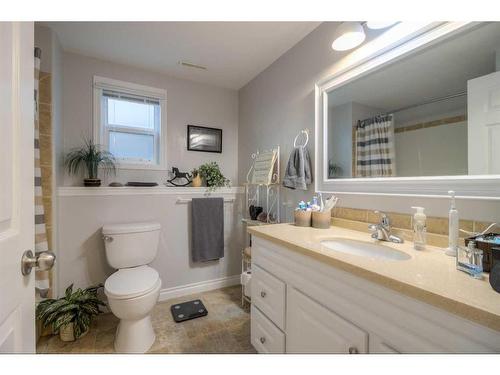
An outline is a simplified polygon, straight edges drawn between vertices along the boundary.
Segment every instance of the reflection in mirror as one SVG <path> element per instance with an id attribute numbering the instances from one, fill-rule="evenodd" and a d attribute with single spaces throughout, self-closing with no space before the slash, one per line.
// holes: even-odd
<path id="1" fill-rule="evenodd" d="M 496 22 L 477 27 L 417 52 L 328 92 L 327 136 L 328 154 L 328 178 L 335 178 L 446 176 L 500 174 L 500 23 Z"/>

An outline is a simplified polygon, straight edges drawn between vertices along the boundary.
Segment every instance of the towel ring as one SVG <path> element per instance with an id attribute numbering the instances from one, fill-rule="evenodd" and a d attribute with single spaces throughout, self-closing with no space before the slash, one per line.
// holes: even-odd
<path id="1" fill-rule="evenodd" d="M 308 143 L 308 130 L 306 129 L 302 130 L 297 134 L 294 140 L 294 146 L 295 148 L 300 146 L 301 147 L 305 147 Z M 297 142 L 298 138 L 303 134 L 305 134 L 305 143 L 302 145 L 297 146 Z"/>

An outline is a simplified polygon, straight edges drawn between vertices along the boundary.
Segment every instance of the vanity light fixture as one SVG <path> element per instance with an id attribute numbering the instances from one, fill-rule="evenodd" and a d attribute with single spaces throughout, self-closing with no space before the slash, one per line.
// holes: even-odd
<path id="1" fill-rule="evenodd" d="M 345 51 L 356 47 L 361 44 L 365 40 L 366 36 L 362 25 L 358 22 L 343 22 L 337 29 L 335 33 L 335 37 L 332 43 L 332 49 L 338 51 Z"/>
<path id="2" fill-rule="evenodd" d="M 365 22 L 342 22 L 335 32 L 335 37 L 332 45 L 332 49 L 338 51 L 344 51 L 352 49 L 360 45 L 365 40 L 366 36 L 363 25 L 369 29 L 374 30 L 378 30 L 391 27 L 399 21 L 367 21 Z"/>
<path id="3" fill-rule="evenodd" d="M 396 21 L 368 21 L 367 20 L 366 25 L 369 29 L 376 30 L 387 28 L 392 26 L 398 22 Z"/>

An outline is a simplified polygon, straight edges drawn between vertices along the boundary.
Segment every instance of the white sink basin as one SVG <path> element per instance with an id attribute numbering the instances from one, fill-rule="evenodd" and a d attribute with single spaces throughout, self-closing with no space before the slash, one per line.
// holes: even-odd
<path id="1" fill-rule="evenodd" d="M 412 257 L 404 252 L 386 246 L 362 241 L 340 238 L 335 239 L 324 240 L 320 242 L 325 247 L 334 251 L 360 256 L 377 259 L 390 260 L 407 260 Z"/>

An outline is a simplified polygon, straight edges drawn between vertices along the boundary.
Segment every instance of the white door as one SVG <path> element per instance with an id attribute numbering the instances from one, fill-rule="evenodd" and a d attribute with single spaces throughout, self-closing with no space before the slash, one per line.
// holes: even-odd
<path id="1" fill-rule="evenodd" d="M 474 79 L 468 81 L 468 164 L 469 174 L 479 175 L 494 174 L 500 174 L 500 72 L 496 72 Z"/>
<path id="2" fill-rule="evenodd" d="M 331 353 L 348 354 L 367 353 L 368 334 L 364 331 L 295 289 L 290 287 L 287 294 L 287 311 L 286 324 L 287 328 L 286 337 L 286 353 Z"/>
<path id="3" fill-rule="evenodd" d="M 29 22 L 18 23 L 0 22 L 0 179 L 0 353 L 35 352 L 35 326 L 34 313 L 35 293 L 34 286 L 35 272 L 24 277 L 21 272 L 21 260 L 23 251 L 34 248 L 34 119 L 34 58 L 33 23 Z"/>

